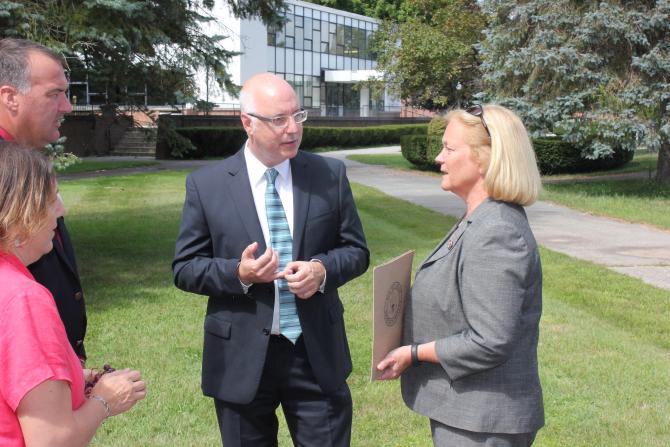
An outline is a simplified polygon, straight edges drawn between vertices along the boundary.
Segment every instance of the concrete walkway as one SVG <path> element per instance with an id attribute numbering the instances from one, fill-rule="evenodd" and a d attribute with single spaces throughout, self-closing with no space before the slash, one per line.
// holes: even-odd
<path id="1" fill-rule="evenodd" d="M 603 265 L 615 271 L 639 278 L 654 286 L 670 290 L 670 232 L 651 228 L 644 225 L 626 223 L 606 218 L 598 217 L 564 207 L 544 202 L 539 202 L 527 208 L 529 220 L 537 241 L 543 246 L 574 257 Z M 399 153 L 399 145 L 372 149 L 358 149 L 324 153 L 322 155 L 344 160 L 350 181 L 373 187 L 387 194 L 451 216 L 460 217 L 465 211 L 464 203 L 455 195 L 441 190 L 439 177 L 425 173 L 393 170 L 388 168 L 355 162 L 346 158 L 349 154 Z M 63 180 L 104 175 L 118 175 L 137 172 L 149 172 L 170 169 L 188 169 L 216 162 L 216 160 L 190 160 L 186 161 L 164 160 L 155 166 L 113 170 L 94 173 L 84 173 L 59 177 Z M 133 157 L 115 157 L 127 160 Z"/>

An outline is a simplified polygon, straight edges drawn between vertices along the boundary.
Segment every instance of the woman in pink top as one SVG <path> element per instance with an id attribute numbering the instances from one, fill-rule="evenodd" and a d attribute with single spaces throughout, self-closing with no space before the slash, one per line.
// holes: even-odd
<path id="1" fill-rule="evenodd" d="M 57 218 L 63 214 L 63 205 L 57 192 L 57 185 L 51 164 L 41 153 L 10 143 L 0 142 L 0 285 L 0 419 L 0 445 L 4 447 L 23 446 L 75 447 L 87 445 L 105 418 L 127 411 L 139 400 L 145 397 L 145 385 L 137 371 L 123 370 L 110 373 L 101 377 L 87 399 L 84 393 L 85 381 L 80 362 L 70 345 L 53 299 L 47 289 L 35 282 L 26 267 L 51 250 Z"/>

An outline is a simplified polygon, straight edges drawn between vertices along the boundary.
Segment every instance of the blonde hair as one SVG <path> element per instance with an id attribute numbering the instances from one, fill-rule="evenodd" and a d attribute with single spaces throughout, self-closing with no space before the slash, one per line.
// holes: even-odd
<path id="1" fill-rule="evenodd" d="M 489 104 L 482 106 L 483 114 L 481 118 L 459 109 L 450 111 L 445 118 L 447 125 L 452 120 L 456 120 L 466 128 L 464 140 L 471 150 L 474 158 L 485 172 L 484 181 L 487 193 L 495 200 L 510 202 L 526 206 L 536 201 L 542 188 L 541 181 L 534 150 L 526 129 L 518 116 L 510 110 L 501 106 Z M 482 123 L 482 118 L 486 124 L 490 135 Z"/>
<path id="2" fill-rule="evenodd" d="M 44 223 L 48 215 L 48 205 L 56 193 L 55 184 L 56 180 L 51 161 L 40 152 L 15 143 L 0 141 L 0 251 L 10 251 L 15 245 L 17 241 L 24 241 L 32 236 Z"/>

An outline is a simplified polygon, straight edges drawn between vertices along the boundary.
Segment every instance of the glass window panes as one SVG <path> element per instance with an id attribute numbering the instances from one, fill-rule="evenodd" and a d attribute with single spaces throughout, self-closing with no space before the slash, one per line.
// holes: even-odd
<path id="1" fill-rule="evenodd" d="M 294 36 L 294 27 L 295 29 L 294 16 L 291 14 L 286 15 L 287 21 L 285 25 L 285 31 L 287 36 Z"/>
<path id="2" fill-rule="evenodd" d="M 300 51 L 296 50 L 295 53 L 295 73 L 298 74 L 303 74 L 303 51 Z"/>
<path id="3" fill-rule="evenodd" d="M 267 68 L 269 72 L 275 72 L 275 48 L 273 47 L 266 47 L 266 52 Z"/>
<path id="4" fill-rule="evenodd" d="M 312 97 L 313 103 L 316 107 L 320 105 L 320 84 L 318 81 L 314 83 L 314 86 L 312 90 Z"/>
<path id="5" fill-rule="evenodd" d="M 303 47 L 303 29 L 301 28 L 296 28 L 295 44 L 295 48 L 298 49 L 302 49 Z"/>
<path id="6" fill-rule="evenodd" d="M 311 51 L 312 51 L 312 40 L 305 40 L 304 43 L 304 50 Z"/>
<path id="7" fill-rule="evenodd" d="M 296 15 L 295 18 L 295 26 L 298 27 L 303 27 L 303 17 L 301 16 Z"/>
<path id="8" fill-rule="evenodd" d="M 303 8 L 302 6 L 297 6 L 295 10 L 295 14 L 298 16 L 302 16 L 304 15 Z"/>
<path id="9" fill-rule="evenodd" d="M 317 19 L 313 19 L 312 25 L 313 23 L 313 29 L 318 31 L 319 30 L 321 29 L 321 21 Z"/>
<path id="10" fill-rule="evenodd" d="M 307 18 L 307 17 L 311 18 L 312 16 L 312 9 L 308 8 L 304 8 L 303 16 Z"/>
<path id="11" fill-rule="evenodd" d="M 304 23 L 305 35 L 307 35 L 311 36 L 311 34 L 313 27 L 312 19 L 310 18 L 305 18 Z"/>
<path id="12" fill-rule="evenodd" d="M 285 45 L 285 36 L 283 32 L 281 31 L 277 31 L 276 36 L 275 43 L 277 47 L 284 47 Z"/>
<path id="13" fill-rule="evenodd" d="M 293 48 L 294 46 L 294 38 L 292 37 L 287 36 L 286 39 L 286 47 L 289 48 Z"/>
<path id="14" fill-rule="evenodd" d="M 276 72 L 279 73 L 284 73 L 285 71 L 285 50 L 282 48 L 277 48 L 276 51 Z"/>
<path id="15" fill-rule="evenodd" d="M 328 53 L 328 43 L 326 42 L 321 42 L 320 47 L 321 45 L 320 52 L 323 53 Z"/>
<path id="16" fill-rule="evenodd" d="M 325 69 L 329 68 L 329 66 L 328 61 L 329 57 L 327 54 L 323 53 L 321 53 L 321 57 L 320 68 L 324 68 Z"/>
<path id="17" fill-rule="evenodd" d="M 318 53 L 312 53 L 312 75 L 315 76 L 320 76 L 320 69 L 321 65 L 320 58 L 320 54 Z"/>
<path id="18" fill-rule="evenodd" d="M 295 73 L 294 62 L 294 50 L 286 48 L 286 65 L 285 72 L 288 73 Z"/>

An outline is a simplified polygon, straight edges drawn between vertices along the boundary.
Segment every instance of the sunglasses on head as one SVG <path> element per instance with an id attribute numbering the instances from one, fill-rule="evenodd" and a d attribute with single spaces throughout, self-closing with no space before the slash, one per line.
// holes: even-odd
<path id="1" fill-rule="evenodd" d="M 490 137 L 492 136 L 491 135 L 487 125 L 484 119 L 484 112 L 483 108 L 481 104 L 477 104 L 466 109 L 466 112 L 474 116 L 479 117 L 484 128 L 489 136 Z"/>

